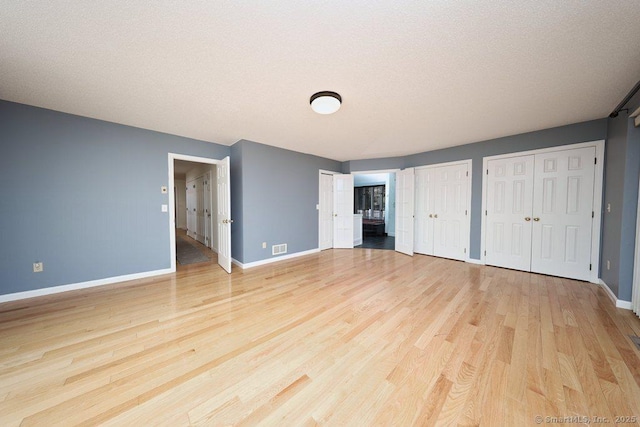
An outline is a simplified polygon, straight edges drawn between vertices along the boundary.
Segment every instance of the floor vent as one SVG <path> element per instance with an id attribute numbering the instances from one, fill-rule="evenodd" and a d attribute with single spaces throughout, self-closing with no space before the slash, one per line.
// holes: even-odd
<path id="1" fill-rule="evenodd" d="M 638 349 L 639 351 L 640 349 L 640 337 L 634 335 L 630 335 L 630 337 L 632 341 L 636 346 Z"/>
<path id="2" fill-rule="evenodd" d="M 287 244 L 285 243 L 286 244 L 281 244 L 273 245 L 272 248 L 272 255 L 279 255 L 287 253 Z"/>

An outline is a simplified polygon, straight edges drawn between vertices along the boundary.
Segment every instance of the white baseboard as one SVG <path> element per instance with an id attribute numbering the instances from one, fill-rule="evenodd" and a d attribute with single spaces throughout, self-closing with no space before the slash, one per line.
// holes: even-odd
<path id="1" fill-rule="evenodd" d="M 242 263 L 232 258 L 232 263 L 238 266 L 243 269 L 246 269 L 268 264 L 307 255 L 320 252 L 319 248 L 309 250 L 281 256 L 257 261 L 248 263 Z"/>
<path id="2" fill-rule="evenodd" d="M 72 284 L 62 285 L 34 290 L 0 295 L 0 303 L 13 301 L 42 296 L 83 289 L 111 284 L 161 275 L 172 273 L 171 269 L 158 270 L 132 274 L 119 276 Z"/>
<path id="3" fill-rule="evenodd" d="M 599 283 L 605 292 L 609 297 L 616 307 L 619 308 L 630 310 L 632 309 L 632 301 L 619 300 L 605 282 L 601 279 L 599 279 Z"/>
<path id="4" fill-rule="evenodd" d="M 466 261 L 466 262 L 479 265 L 484 265 L 484 263 L 483 261 L 478 259 L 468 258 Z"/>

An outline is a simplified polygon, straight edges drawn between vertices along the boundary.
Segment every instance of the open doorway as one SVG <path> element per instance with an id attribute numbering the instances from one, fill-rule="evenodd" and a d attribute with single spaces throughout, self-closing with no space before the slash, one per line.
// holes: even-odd
<path id="1" fill-rule="evenodd" d="M 359 248 L 395 250 L 395 172 L 385 172 L 383 173 L 354 173 L 354 214 L 357 219 L 355 223 L 360 222 L 357 217 L 361 217 L 362 236 L 362 244 L 354 247 Z"/>
<path id="2" fill-rule="evenodd" d="M 183 265 L 201 262 L 217 263 L 228 272 L 231 273 L 231 234 L 230 202 L 229 157 L 219 160 L 169 153 L 169 167 L 170 245 L 171 269 L 175 272 L 177 263 Z"/>
<path id="3" fill-rule="evenodd" d="M 217 263 L 217 228 L 213 226 L 214 218 L 216 194 L 216 165 L 182 160 L 174 160 L 174 206 L 176 217 L 175 227 L 176 233 L 176 257 L 178 265 L 186 265 L 207 262 Z"/>

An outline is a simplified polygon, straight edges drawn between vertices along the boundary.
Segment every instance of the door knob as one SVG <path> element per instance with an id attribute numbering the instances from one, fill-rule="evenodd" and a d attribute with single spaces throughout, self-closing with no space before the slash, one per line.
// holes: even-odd
<path id="1" fill-rule="evenodd" d="M 539 217 L 536 217 L 532 219 L 537 222 L 541 220 L 540 219 Z"/>
<path id="2" fill-rule="evenodd" d="M 429 214 L 429 218 L 433 218 L 433 215 L 431 214 Z"/>
<path id="3" fill-rule="evenodd" d="M 435 213 L 433 217 L 435 218 L 438 218 L 438 215 L 436 214 Z"/>
<path id="4" fill-rule="evenodd" d="M 230 223 L 233 223 L 233 220 L 231 219 L 227 221 Z"/>
<path id="5" fill-rule="evenodd" d="M 527 220 L 527 222 L 531 220 L 531 217 L 525 217 L 526 218 L 524 218 L 526 222 Z"/>
<path id="6" fill-rule="evenodd" d="M 225 223 L 229 222 L 225 219 L 226 220 L 222 220 L 222 223 Z"/>
<path id="7" fill-rule="evenodd" d="M 337 217 L 337 214 L 334 214 L 334 217 Z"/>

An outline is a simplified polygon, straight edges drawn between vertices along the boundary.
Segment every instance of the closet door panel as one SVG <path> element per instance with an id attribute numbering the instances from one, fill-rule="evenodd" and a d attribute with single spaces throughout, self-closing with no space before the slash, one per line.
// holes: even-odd
<path id="1" fill-rule="evenodd" d="M 535 156 L 535 172 L 536 182 L 533 198 L 533 228 L 531 266 L 531 271 L 546 274 L 583 280 L 590 280 L 590 268 L 593 198 L 595 166 L 595 147 L 583 148 L 539 154 Z"/>
<path id="2" fill-rule="evenodd" d="M 433 191 L 434 177 L 434 168 L 426 168 L 415 170 L 416 193 L 415 204 L 415 228 L 414 249 L 417 254 L 433 255 L 433 225 L 434 199 Z"/>
<path id="3" fill-rule="evenodd" d="M 436 169 L 435 192 L 437 196 L 434 201 L 435 208 L 433 221 L 434 225 L 434 255 L 449 258 L 463 260 L 465 256 L 467 227 L 467 209 L 468 168 L 466 164 L 440 167 Z"/>
<path id="4" fill-rule="evenodd" d="M 534 155 L 522 156 L 491 160 L 487 162 L 486 227 L 485 246 L 486 250 L 485 259 L 485 264 L 527 271 L 531 269 L 531 237 L 532 223 L 531 219 L 534 181 Z"/>

